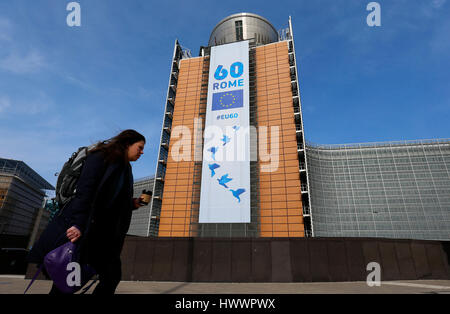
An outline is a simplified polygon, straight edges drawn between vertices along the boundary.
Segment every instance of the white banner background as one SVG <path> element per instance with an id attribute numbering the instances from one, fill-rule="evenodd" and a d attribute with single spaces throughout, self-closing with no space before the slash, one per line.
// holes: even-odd
<path id="1" fill-rule="evenodd" d="M 250 223 L 250 160 L 249 77 L 248 73 L 249 65 L 248 57 L 249 53 L 248 40 L 211 48 L 207 106 L 205 125 L 200 206 L 199 223 Z"/>

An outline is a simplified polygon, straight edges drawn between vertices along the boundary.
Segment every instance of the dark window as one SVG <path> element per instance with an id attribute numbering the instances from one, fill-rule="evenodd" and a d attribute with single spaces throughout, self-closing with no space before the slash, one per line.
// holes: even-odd
<path id="1" fill-rule="evenodd" d="M 236 39 L 237 41 L 242 40 L 243 40 L 243 30 L 242 21 L 236 21 L 235 23 L 236 35 Z"/>

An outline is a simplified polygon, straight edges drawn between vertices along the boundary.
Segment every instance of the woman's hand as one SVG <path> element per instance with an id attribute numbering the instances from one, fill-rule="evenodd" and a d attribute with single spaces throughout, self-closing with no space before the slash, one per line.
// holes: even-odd
<path id="1" fill-rule="evenodd" d="M 78 240 L 81 236 L 81 232 L 77 227 L 73 226 L 67 230 L 66 233 L 67 238 L 73 243 Z"/>
<path id="2" fill-rule="evenodd" d="M 143 205 L 140 203 L 141 199 L 142 198 L 133 198 L 133 201 L 134 209 L 137 209 L 141 207 Z"/>

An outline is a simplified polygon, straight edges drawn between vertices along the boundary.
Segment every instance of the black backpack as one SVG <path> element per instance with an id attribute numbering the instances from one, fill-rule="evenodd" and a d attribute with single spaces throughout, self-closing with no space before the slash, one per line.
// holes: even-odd
<path id="1" fill-rule="evenodd" d="M 58 176 L 56 187 L 56 193 L 55 200 L 57 203 L 60 214 L 63 209 L 74 197 L 76 193 L 77 182 L 79 178 L 86 159 L 87 155 L 89 151 L 92 147 L 80 147 L 77 152 L 74 152 L 69 159 L 64 165 L 61 170 Z"/>

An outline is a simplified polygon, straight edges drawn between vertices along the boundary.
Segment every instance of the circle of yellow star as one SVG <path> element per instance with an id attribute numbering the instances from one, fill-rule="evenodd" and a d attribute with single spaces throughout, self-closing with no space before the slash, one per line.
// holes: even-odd
<path id="1" fill-rule="evenodd" d="M 235 104 L 236 97 L 231 93 L 228 93 L 228 92 L 224 94 L 220 97 L 219 101 L 221 106 L 225 108 L 231 107 L 231 106 Z M 222 101 L 225 96 L 229 96 L 233 97 L 233 101 L 231 103 L 227 105 L 223 104 L 223 102 Z"/>

